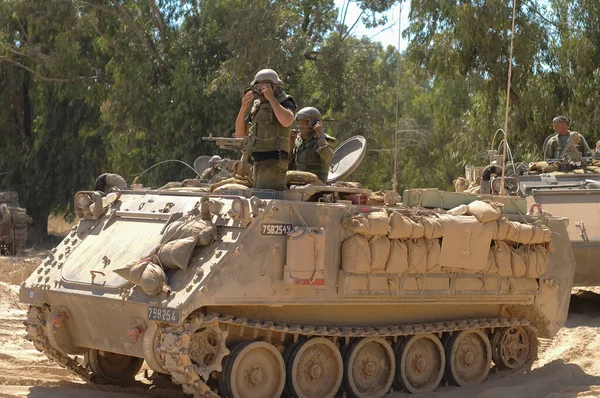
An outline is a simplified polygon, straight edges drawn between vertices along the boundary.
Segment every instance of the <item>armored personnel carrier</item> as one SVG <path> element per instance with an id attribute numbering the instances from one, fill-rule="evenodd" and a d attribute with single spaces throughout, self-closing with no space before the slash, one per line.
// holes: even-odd
<path id="1" fill-rule="evenodd" d="M 26 214 L 26 210 L 20 207 L 18 201 L 18 192 L 9 191 L 7 192 L 0 192 L 0 250 L 6 254 L 17 254 L 25 244 L 27 237 L 27 227 L 31 222 L 31 218 Z"/>
<path id="2" fill-rule="evenodd" d="M 366 206 L 367 189 L 304 185 L 281 191 L 242 189 L 212 193 L 188 191 L 122 191 L 105 196 L 99 191 L 77 191 L 73 202 L 81 221 L 20 287 L 20 300 L 31 305 L 25 323 L 28 338 L 39 350 L 86 381 L 121 384 L 133 378 L 144 361 L 156 372 L 169 374 L 185 393 L 199 397 L 272 398 L 281 397 L 333 397 L 342 390 L 350 397 L 383 397 L 393 386 L 412 393 L 433 391 L 445 380 L 459 386 L 483 382 L 493 363 L 502 372 L 526 371 L 536 358 L 538 337 L 552 338 L 566 320 L 575 263 L 564 218 L 547 216 L 525 217 L 503 203 L 476 201 L 445 212 L 438 203 L 410 206 L 390 203 L 386 206 Z M 316 192 L 322 193 L 319 203 L 306 200 Z M 83 363 L 74 356 L 84 354 Z"/>
<path id="3" fill-rule="evenodd" d="M 506 170 L 506 189 L 513 196 L 527 198 L 527 206 L 521 209 L 522 213 L 543 212 L 566 217 L 570 220 L 567 229 L 576 260 L 576 270 L 574 280 L 574 286 L 600 286 L 600 272 L 598 268 L 598 260 L 600 253 L 600 218 L 597 213 L 597 207 L 600 200 L 600 159 L 590 158 L 582 158 L 583 162 L 562 162 L 563 167 L 555 162 L 539 161 L 517 167 L 509 164 Z M 467 167 L 466 174 L 469 184 L 475 188 L 472 192 L 475 199 L 481 194 L 499 193 L 501 180 L 501 168 L 495 165 L 501 164 L 501 157 L 497 155 L 497 151 L 490 150 L 490 165 L 485 167 Z"/>

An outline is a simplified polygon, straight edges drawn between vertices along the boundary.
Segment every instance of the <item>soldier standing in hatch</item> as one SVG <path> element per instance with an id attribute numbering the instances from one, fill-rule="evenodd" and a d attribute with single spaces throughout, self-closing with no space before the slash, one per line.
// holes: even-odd
<path id="1" fill-rule="evenodd" d="M 335 142 L 335 138 L 326 135 L 322 123 L 322 117 L 320 112 L 314 107 L 305 107 L 300 110 L 296 116 L 299 134 L 297 135 L 294 146 L 293 159 L 293 169 L 301 171 L 307 171 L 316 174 L 322 182 L 327 183 L 330 163 L 333 156 L 333 150 L 329 142 Z"/>
<path id="2" fill-rule="evenodd" d="M 251 84 L 252 90 L 247 91 L 242 98 L 242 104 L 236 120 L 235 129 L 235 136 L 239 138 L 248 137 L 248 149 L 254 161 L 253 170 L 253 187 L 261 189 L 285 190 L 286 186 L 286 175 L 290 150 L 289 134 L 296 108 L 296 103 L 294 99 L 283 91 L 283 84 L 276 72 L 270 69 L 263 69 L 257 73 Z M 251 104 L 250 113 L 246 116 Z"/>
<path id="3" fill-rule="evenodd" d="M 543 150 L 545 159 L 559 159 L 563 151 L 569 142 L 570 137 L 578 132 L 569 131 L 568 124 L 568 119 L 564 116 L 558 116 L 553 119 L 553 126 L 556 133 L 547 138 Z M 579 137 L 579 141 L 577 144 L 577 149 L 581 152 L 582 156 L 587 157 L 591 155 L 591 151 L 584 137 L 580 133 Z"/>

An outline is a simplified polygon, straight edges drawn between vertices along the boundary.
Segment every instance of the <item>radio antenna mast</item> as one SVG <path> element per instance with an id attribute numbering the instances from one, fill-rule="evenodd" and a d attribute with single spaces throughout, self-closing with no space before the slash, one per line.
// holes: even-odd
<path id="1" fill-rule="evenodd" d="M 402 4 L 402 0 L 399 2 L 398 23 L 398 39 L 397 43 L 398 59 L 397 69 L 396 88 L 395 120 L 394 142 L 393 161 L 393 173 L 392 177 L 393 191 L 397 193 L 397 187 L 398 183 L 397 178 L 397 146 L 399 127 L 399 82 L 400 78 L 401 58 L 401 53 L 400 49 L 401 41 L 401 22 Z"/>
<path id="2" fill-rule="evenodd" d="M 506 100 L 505 118 L 504 127 L 504 139 L 503 152 L 502 171 L 501 182 L 500 195 L 506 195 L 505 185 L 504 187 L 505 174 L 506 156 L 507 151 L 508 129 L 509 109 L 510 101 L 511 80 L 512 72 L 512 64 L 513 46 L 515 26 L 516 6 L 516 0 L 513 0 L 512 26 L 511 33 L 510 48 L 509 61 L 508 78 Z"/>

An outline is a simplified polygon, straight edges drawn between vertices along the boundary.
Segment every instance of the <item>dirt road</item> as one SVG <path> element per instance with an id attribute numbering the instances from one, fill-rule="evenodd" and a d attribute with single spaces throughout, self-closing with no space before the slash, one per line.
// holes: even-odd
<path id="1" fill-rule="evenodd" d="M 26 307 L 18 303 L 18 285 L 39 263 L 45 254 L 43 250 L 30 250 L 22 256 L 14 259 L 0 257 L 0 397 L 17 397 L 72 398 L 84 396 L 91 398 L 110 398 L 143 396 L 170 397 L 177 398 L 184 397 L 179 388 L 165 379 L 150 381 L 145 379 L 143 371 L 138 374 L 136 385 L 126 388 L 85 384 L 39 353 L 25 337 L 25 330 L 22 322 L 26 315 Z M 541 342 L 540 357 L 531 373 L 506 378 L 492 373 L 484 384 L 467 388 L 443 387 L 427 397 L 442 398 L 475 398 L 588 397 L 600 397 L 600 300 L 600 290 L 589 289 L 576 292 L 572 297 L 571 312 L 567 323 L 554 340 Z M 391 398 L 409 397 L 402 393 L 392 393 Z"/>

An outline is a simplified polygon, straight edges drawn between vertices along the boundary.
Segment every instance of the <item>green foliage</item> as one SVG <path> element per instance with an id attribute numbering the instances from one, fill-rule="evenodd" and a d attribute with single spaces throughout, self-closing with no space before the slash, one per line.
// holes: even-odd
<path id="1" fill-rule="evenodd" d="M 245 3 L 239 0 L 9 0 L 0 3 L 0 189 L 16 189 L 37 224 L 43 227 L 49 212 L 68 212 L 74 191 L 91 188 L 95 177 L 105 171 L 121 173 L 130 183 L 135 175 L 160 161 L 175 159 L 192 163 L 197 156 L 216 152 L 214 146 L 200 140 L 209 133 L 225 135 L 232 127 L 240 105 L 241 92 L 258 70 L 267 67 L 277 70 L 300 107 L 317 106 L 325 116 L 326 130 L 341 141 L 358 134 L 367 138 L 369 153 L 353 177 L 372 189 L 392 188 L 395 140 L 399 188 L 434 186 L 447 189 L 466 166 L 484 164 L 496 130 L 503 127 L 510 46 L 512 3 L 499 0 L 410 0 L 410 26 L 403 32 L 411 40 L 406 54 L 352 34 L 356 21 L 346 20 L 346 1 L 339 11 L 332 0 L 257 0 Z M 517 2 L 508 134 L 515 159 L 533 160 L 540 156 L 541 142 L 552 132 L 551 119 L 559 113 L 571 117 L 573 129 L 582 132 L 592 146 L 600 136 L 600 7 L 592 0 L 549 0 L 549 7 L 530 1 Z M 152 186 L 194 175 L 178 163 L 166 163 L 143 175 L 141 183 Z M 358 19 L 370 27 L 386 23 L 384 13 L 396 2 L 389 0 L 357 0 L 361 13 Z"/>

